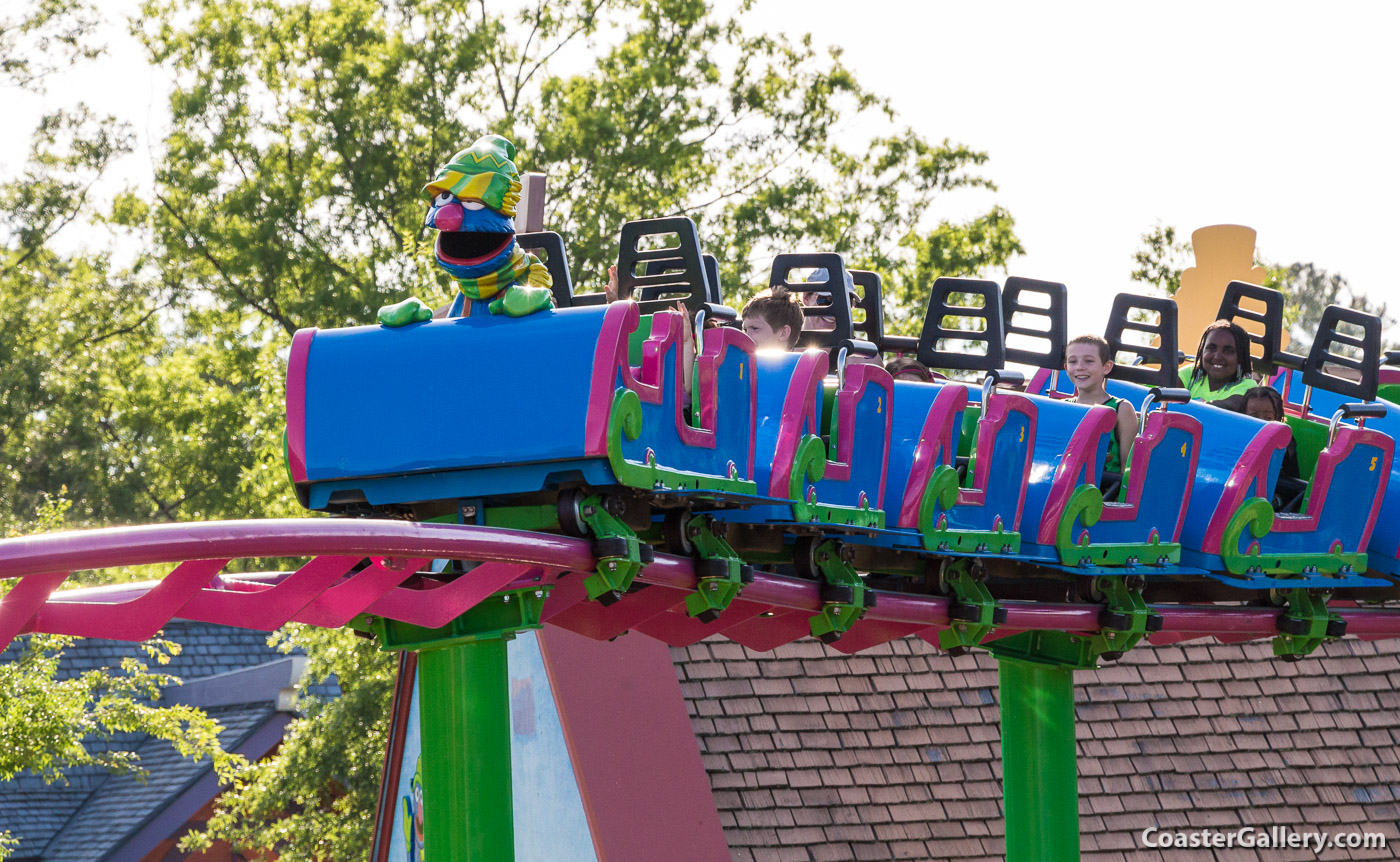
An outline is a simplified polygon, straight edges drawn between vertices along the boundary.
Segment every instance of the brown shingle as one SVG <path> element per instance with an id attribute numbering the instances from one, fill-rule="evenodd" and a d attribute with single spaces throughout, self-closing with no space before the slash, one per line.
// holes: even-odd
<path id="1" fill-rule="evenodd" d="M 734 858 L 755 862 L 869 859 L 991 859 L 1003 854 L 996 663 L 984 653 L 951 660 L 920 639 L 906 638 L 848 658 L 807 639 L 764 654 L 716 639 L 673 651 Z M 1192 829 L 1303 823 L 1351 829 L 1396 820 L 1395 785 L 1400 785 L 1400 698 L 1386 674 L 1400 675 L 1400 643 L 1347 641 L 1326 645 L 1327 657 L 1285 665 L 1271 658 L 1268 642 L 1233 645 L 1199 642 L 1183 646 L 1143 647 L 1103 671 L 1076 673 L 1076 706 L 1084 859 L 1256 859 L 1247 853 L 1172 851 L 1168 856 L 1136 846 L 1142 827 Z M 1393 847 L 1379 855 L 1348 858 L 1393 858 Z"/>

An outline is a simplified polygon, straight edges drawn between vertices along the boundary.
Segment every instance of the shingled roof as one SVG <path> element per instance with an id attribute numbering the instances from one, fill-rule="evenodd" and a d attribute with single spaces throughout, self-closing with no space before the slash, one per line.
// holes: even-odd
<path id="1" fill-rule="evenodd" d="M 80 862 L 110 858 L 118 851 L 133 852 L 166 836 L 154 833 L 183 826 L 186 816 L 217 793 L 209 761 L 194 762 L 179 756 L 168 742 L 124 733 L 107 740 L 88 739 L 86 745 L 137 751 L 146 780 L 90 767 L 67 770 L 64 780 L 48 786 L 37 776 L 26 773 L 0 784 L 0 831 L 9 830 L 20 840 L 11 861 Z M 167 690 L 164 699 L 201 706 L 225 727 L 219 739 L 226 748 L 256 758 L 262 756 L 280 740 L 290 703 L 281 691 L 299 675 L 299 658 L 285 656 L 267 645 L 267 633 L 185 621 L 171 621 L 163 636 L 182 645 L 181 653 L 160 669 L 184 680 L 185 685 Z M 118 666 L 123 657 L 138 655 L 139 644 L 84 638 L 65 651 L 58 677 L 66 679 L 91 669 Z M 24 646 L 21 640 L 0 653 L 0 661 L 13 661 Z"/>
<path id="2" fill-rule="evenodd" d="M 906 638 L 847 657 L 808 639 L 762 654 L 717 638 L 672 651 L 734 859 L 743 862 L 823 862 L 827 860 L 1003 860 L 1005 853 L 996 660 L 983 653 L 953 659 L 917 638 Z M 1273 659 L 1268 642 L 1228 645 L 1210 641 L 1136 648 L 1115 665 L 1075 674 L 1080 808 L 1084 860 L 1313 860 L 1312 850 L 1146 850 L 1138 844 L 1144 828 L 1189 829 L 1284 826 L 1297 831 L 1379 831 L 1389 838 L 1389 849 L 1333 851 L 1321 858 L 1393 859 L 1400 835 L 1400 642 L 1345 639 L 1294 665 Z"/>

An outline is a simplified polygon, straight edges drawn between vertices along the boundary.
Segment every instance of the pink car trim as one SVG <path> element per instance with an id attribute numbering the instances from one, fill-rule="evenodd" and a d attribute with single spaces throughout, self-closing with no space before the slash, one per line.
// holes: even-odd
<path id="1" fill-rule="evenodd" d="M 790 379 L 779 420 L 776 447 L 768 492 L 770 496 L 784 498 L 788 496 L 791 473 L 796 452 L 804 434 L 819 434 L 816 416 L 816 397 L 831 362 L 825 351 L 807 350 L 801 355 Z"/>
<path id="2" fill-rule="evenodd" d="M 1226 481 L 1225 486 L 1207 527 L 1203 542 L 1202 552 L 1220 554 L 1223 535 L 1230 520 L 1242 504 L 1250 497 L 1268 497 L 1267 480 L 1270 459 L 1275 451 L 1285 449 L 1292 435 L 1284 423 L 1267 423 L 1255 435 L 1246 447 Z"/>
<path id="3" fill-rule="evenodd" d="M 315 328 L 299 329 L 294 335 L 290 354 L 285 396 L 287 421 L 288 461 L 290 474 L 294 483 L 306 482 L 308 478 L 306 467 L 305 436 L 305 403 L 307 366 L 311 344 L 316 332 Z"/>
<path id="4" fill-rule="evenodd" d="M 585 454 L 599 458 L 607 455 L 607 433 L 617 377 L 645 403 L 662 404 L 667 383 L 675 387 L 675 420 L 678 436 L 685 445 L 709 448 L 716 448 L 715 423 L 718 410 L 718 370 L 730 346 L 749 355 L 751 370 L 754 348 L 750 338 L 735 329 L 711 330 L 705 334 L 703 351 L 695 358 L 700 411 L 698 428 L 687 421 L 685 411 L 687 401 L 679 358 L 684 327 L 680 313 L 665 311 L 652 314 L 652 331 L 642 346 L 642 364 L 634 368 L 628 362 L 628 339 L 641 320 L 637 304 L 617 301 L 608 306 L 595 353 L 590 385 L 590 398 L 585 425 Z M 756 384 L 751 373 L 749 381 L 750 432 L 744 478 L 753 478 L 754 446 L 752 428 L 756 418 Z M 668 367 L 667 356 L 673 349 L 678 360 Z"/>
<path id="5" fill-rule="evenodd" d="M 1040 544 L 1053 545 L 1056 541 L 1056 531 L 1061 517 L 1074 491 L 1078 486 L 1077 478 L 1081 469 L 1085 469 L 1086 484 L 1098 485 L 1100 465 L 1096 456 L 1099 439 L 1106 433 L 1113 433 L 1117 412 L 1103 405 L 1092 405 L 1073 433 L 1066 452 L 1057 468 L 1040 522 L 1037 540 Z"/>
<path id="6" fill-rule="evenodd" d="M 954 436 L 960 430 L 952 428 L 954 419 L 967 403 L 967 391 L 963 386 L 951 385 L 942 387 L 931 404 L 923 424 L 913 458 L 913 464 L 900 508 L 897 523 L 900 527 L 917 528 L 919 510 L 923 493 L 938 466 L 951 465 L 956 447 Z"/>

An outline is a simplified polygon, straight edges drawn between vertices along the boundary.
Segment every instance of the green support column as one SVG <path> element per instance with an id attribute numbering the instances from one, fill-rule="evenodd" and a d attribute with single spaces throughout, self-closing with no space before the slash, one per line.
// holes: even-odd
<path id="1" fill-rule="evenodd" d="M 385 651 L 413 650 L 419 653 L 417 679 L 424 815 L 424 862 L 512 862 L 514 855 L 509 687 L 507 643 L 519 632 L 538 628 L 546 590 L 524 589 L 493 594 L 442 628 L 430 629 L 379 617 L 362 617 L 352 626 L 373 633 Z"/>
<path id="2" fill-rule="evenodd" d="M 1073 673 L 1071 668 L 998 656 L 999 670 L 1006 847 L 1007 862 L 1072 862 L 1080 859 Z"/>
<path id="3" fill-rule="evenodd" d="M 504 638 L 495 638 L 424 651 L 419 653 L 418 674 L 424 805 L 424 862 L 508 862 L 514 858 L 507 646 Z"/>

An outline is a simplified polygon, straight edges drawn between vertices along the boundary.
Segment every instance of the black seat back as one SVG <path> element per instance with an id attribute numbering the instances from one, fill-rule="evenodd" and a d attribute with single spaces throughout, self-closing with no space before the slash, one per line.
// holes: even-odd
<path id="1" fill-rule="evenodd" d="M 1067 287 L 1061 283 L 1012 276 L 1007 279 L 1001 294 L 1001 307 L 1006 339 L 1005 356 L 1007 361 L 1053 370 L 1063 368 L 1065 347 L 1067 340 Z M 1010 342 L 1013 335 L 1035 339 L 1042 343 L 1042 350 L 1035 350 L 1011 346 Z M 1029 297 L 1034 295 L 1044 296 L 1047 301 L 1042 305 L 1028 302 Z"/>
<path id="2" fill-rule="evenodd" d="M 1281 349 L 1283 326 L 1283 313 L 1284 297 L 1279 291 L 1259 285 L 1241 281 L 1231 281 L 1227 286 L 1216 318 L 1232 321 L 1251 321 L 1260 325 L 1263 331 L 1259 334 L 1249 333 L 1249 341 L 1260 349 L 1257 356 L 1251 350 L 1251 366 L 1254 371 L 1272 375 L 1278 364 L 1277 355 Z M 1262 304 L 1264 308 L 1262 312 L 1242 306 L 1246 300 Z"/>
<path id="3" fill-rule="evenodd" d="M 679 301 L 693 314 L 710 302 L 711 290 L 706 275 L 698 235 L 693 221 L 685 216 L 629 221 L 621 228 L 618 267 L 619 298 L 636 298 L 644 315 L 671 308 Z M 677 237 L 677 244 L 654 248 L 641 248 L 647 238 L 673 236 Z"/>
<path id="4" fill-rule="evenodd" d="M 917 349 L 917 359 L 931 369 L 950 369 L 988 371 L 1003 369 L 1006 360 L 1000 286 L 994 281 L 967 278 L 939 277 L 933 284 Z M 962 329 L 950 318 L 970 318 L 982 322 L 983 328 L 979 330 Z M 952 304 L 956 297 L 982 297 L 982 307 Z M 955 350 L 942 346 L 943 341 L 963 342 L 965 346 Z M 967 347 L 980 344 L 984 347 L 983 353 L 972 353 Z"/>
<path id="5" fill-rule="evenodd" d="M 1381 319 L 1374 315 L 1332 304 L 1324 311 L 1317 335 L 1303 365 L 1302 381 L 1305 386 L 1316 387 L 1348 397 L 1370 402 L 1376 399 L 1379 379 Z M 1361 328 L 1362 333 L 1359 337 L 1337 331 L 1340 324 L 1347 324 Z M 1359 358 L 1335 352 L 1334 345 L 1346 345 L 1360 352 Z M 1350 375 L 1339 375 L 1326 370 L 1328 364 L 1350 370 Z"/>
<path id="6" fill-rule="evenodd" d="M 1122 293 L 1115 296 L 1104 338 L 1109 344 L 1111 358 L 1115 364 L 1110 377 L 1146 386 L 1179 387 L 1178 309 L 1175 300 L 1162 297 L 1148 297 Z M 1124 335 L 1128 331 L 1145 333 L 1156 338 L 1156 346 L 1125 342 Z M 1157 323 L 1136 319 L 1140 313 L 1157 316 Z M 1132 354 L 1133 360 L 1125 363 L 1119 358 L 1122 353 Z"/>
<path id="7" fill-rule="evenodd" d="M 517 234 L 516 241 L 522 249 L 538 256 L 551 276 L 551 287 L 556 307 L 563 308 L 571 307 L 575 304 L 571 277 L 564 246 L 561 235 L 551 230 Z"/>
<path id="8" fill-rule="evenodd" d="M 804 307 L 804 327 L 798 341 L 799 348 L 815 347 L 829 350 L 854 337 L 850 299 L 846 287 L 847 270 L 842 255 L 835 253 L 786 253 L 775 256 L 770 277 L 770 288 L 781 286 L 800 296 L 804 293 L 816 294 L 817 305 Z M 799 269 L 825 269 L 825 280 L 793 282 L 789 280 L 793 271 Z M 831 317 L 835 322 L 832 330 L 816 330 L 807 328 L 807 321 L 815 317 Z"/>

